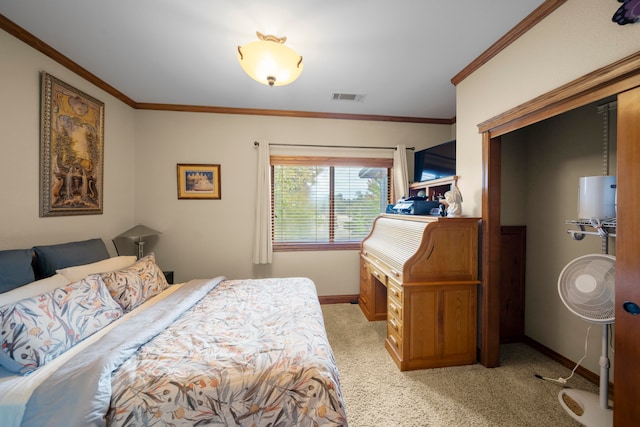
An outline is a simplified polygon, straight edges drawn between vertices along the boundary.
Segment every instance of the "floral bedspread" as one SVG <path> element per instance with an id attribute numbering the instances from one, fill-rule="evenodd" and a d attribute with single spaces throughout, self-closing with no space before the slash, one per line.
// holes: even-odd
<path id="1" fill-rule="evenodd" d="M 221 283 L 168 328 L 145 345 L 113 373 L 111 406 L 107 415 L 107 424 L 113 426 L 193 426 L 197 425 L 286 426 L 347 426 L 346 413 L 341 393 L 338 372 L 331 347 L 328 342 L 314 284 L 308 278 L 228 280 Z"/>

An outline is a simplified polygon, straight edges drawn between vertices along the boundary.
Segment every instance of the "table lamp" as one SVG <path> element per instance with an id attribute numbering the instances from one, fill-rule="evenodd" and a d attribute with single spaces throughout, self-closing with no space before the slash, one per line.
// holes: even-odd
<path id="1" fill-rule="evenodd" d="M 144 257 L 144 247 L 145 241 L 141 238 L 145 237 L 158 235 L 163 233 L 158 231 L 144 225 L 139 224 L 117 236 L 118 237 L 132 237 L 136 239 L 134 243 L 138 246 L 138 252 L 137 256 L 139 260 Z"/>

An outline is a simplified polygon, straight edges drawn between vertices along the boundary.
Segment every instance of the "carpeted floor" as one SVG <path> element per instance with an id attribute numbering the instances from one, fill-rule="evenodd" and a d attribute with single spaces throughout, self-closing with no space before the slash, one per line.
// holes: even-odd
<path id="1" fill-rule="evenodd" d="M 322 305 L 328 337 L 334 351 L 341 377 L 341 384 L 350 427 L 469 426 L 580 426 L 562 408 L 558 401 L 559 385 L 536 378 L 535 374 L 553 378 L 567 377 L 571 371 L 524 344 L 509 344 L 501 347 L 501 367 L 489 369 L 479 364 L 467 366 L 400 372 L 384 347 L 386 322 L 368 322 L 356 304 Z M 567 386 L 598 393 L 597 387 L 578 375 L 574 375 Z"/>

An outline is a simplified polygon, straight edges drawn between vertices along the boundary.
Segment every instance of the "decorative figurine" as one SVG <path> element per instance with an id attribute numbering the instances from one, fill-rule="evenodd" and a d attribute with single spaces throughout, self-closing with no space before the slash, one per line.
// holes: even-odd
<path id="1" fill-rule="evenodd" d="M 445 199 L 445 203 L 447 206 L 447 217 L 458 217 L 462 216 L 461 204 L 463 200 L 461 193 L 457 185 L 457 175 L 454 179 L 454 183 L 451 190 L 446 192 L 444 195 Z"/>

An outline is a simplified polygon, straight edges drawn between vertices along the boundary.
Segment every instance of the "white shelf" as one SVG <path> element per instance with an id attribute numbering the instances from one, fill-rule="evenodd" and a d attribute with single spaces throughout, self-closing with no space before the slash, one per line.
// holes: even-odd
<path id="1" fill-rule="evenodd" d="M 451 176 L 427 181 L 410 183 L 409 188 L 414 189 L 425 189 L 425 188 L 448 184 L 453 184 L 457 177 L 458 176 Z"/>
<path id="2" fill-rule="evenodd" d="M 576 225 L 580 230 L 567 230 L 567 233 L 571 234 L 575 240 L 582 240 L 585 235 L 594 235 L 602 237 L 616 237 L 616 232 L 617 222 L 615 218 L 611 219 L 602 220 L 600 225 L 606 232 L 607 236 L 602 236 L 596 231 L 586 231 L 590 229 L 596 230 L 589 220 L 567 220 L 566 224 Z"/>

